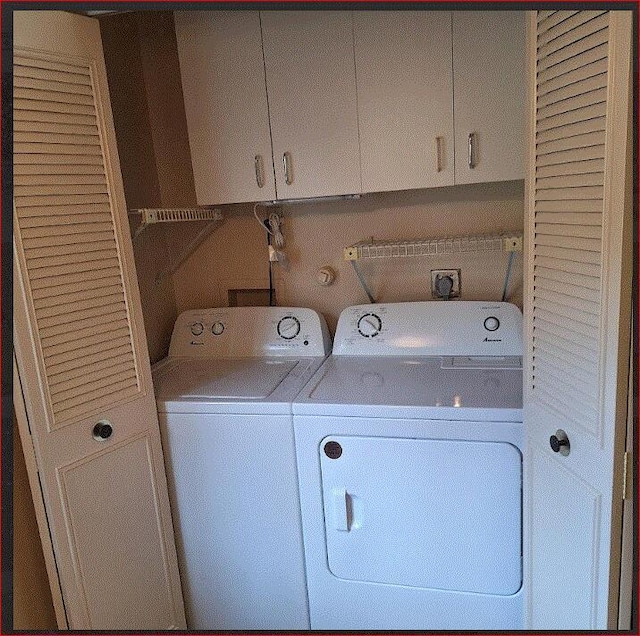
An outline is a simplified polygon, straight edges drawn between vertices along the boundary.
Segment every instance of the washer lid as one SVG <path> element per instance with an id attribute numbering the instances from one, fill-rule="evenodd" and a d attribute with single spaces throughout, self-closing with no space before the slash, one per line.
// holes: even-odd
<path id="1" fill-rule="evenodd" d="M 168 401 L 183 400 L 188 401 L 226 399 L 245 400 L 263 400 L 269 397 L 293 370 L 298 364 L 299 360 L 283 359 L 257 359 L 253 358 L 231 359 L 191 359 L 179 358 L 171 360 L 154 374 L 154 384 L 157 401 Z"/>

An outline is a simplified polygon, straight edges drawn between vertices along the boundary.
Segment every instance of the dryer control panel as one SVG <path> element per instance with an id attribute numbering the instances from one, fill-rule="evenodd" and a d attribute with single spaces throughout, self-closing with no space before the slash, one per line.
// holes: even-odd
<path id="1" fill-rule="evenodd" d="M 388 303 L 352 306 L 344 310 L 339 317 L 333 349 L 333 355 L 420 356 L 522 356 L 522 314 L 519 308 L 511 303 L 475 301 L 457 301 L 445 302 L 431 301 L 427 302 Z"/>
<path id="2" fill-rule="evenodd" d="M 181 313 L 175 324 L 169 352 L 169 356 L 206 357 L 237 357 L 282 356 L 308 357 L 326 356 L 331 350 L 331 343 L 326 323 L 323 317 L 313 310 L 305 308 L 279 307 L 232 307 L 191 310 Z"/>

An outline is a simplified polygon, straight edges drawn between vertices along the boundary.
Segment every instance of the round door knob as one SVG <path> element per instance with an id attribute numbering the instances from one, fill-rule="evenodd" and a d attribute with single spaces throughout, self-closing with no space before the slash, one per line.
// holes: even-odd
<path id="1" fill-rule="evenodd" d="M 93 428 L 93 436 L 95 440 L 102 441 L 107 439 L 113 434 L 113 428 L 108 421 L 98 421 Z"/>
<path id="2" fill-rule="evenodd" d="M 561 429 L 556 431 L 555 435 L 552 435 L 549 440 L 551 448 L 555 453 L 559 453 L 564 456 L 569 455 L 570 451 L 570 443 L 566 432 Z"/>

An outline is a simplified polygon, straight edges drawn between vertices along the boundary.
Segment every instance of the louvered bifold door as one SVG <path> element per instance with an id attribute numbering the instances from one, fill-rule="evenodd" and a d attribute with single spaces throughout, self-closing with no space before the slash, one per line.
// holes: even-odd
<path id="1" fill-rule="evenodd" d="M 18 12 L 14 13 L 13 103 L 15 350 L 69 626 L 73 629 L 167 629 L 185 626 L 156 412 L 109 103 L 98 23 L 94 20 L 61 12 Z"/>
<path id="2" fill-rule="evenodd" d="M 630 177 L 630 12 L 593 11 L 542 11 L 532 14 L 529 25 L 530 87 L 529 158 L 526 235 L 528 261 L 525 312 L 528 332 L 525 383 L 525 428 L 528 440 L 525 475 L 525 576 L 528 629 L 604 629 L 614 627 L 619 563 L 617 551 L 622 496 L 620 488 L 624 440 L 622 405 L 626 386 L 631 285 L 630 254 L 632 181 Z"/>

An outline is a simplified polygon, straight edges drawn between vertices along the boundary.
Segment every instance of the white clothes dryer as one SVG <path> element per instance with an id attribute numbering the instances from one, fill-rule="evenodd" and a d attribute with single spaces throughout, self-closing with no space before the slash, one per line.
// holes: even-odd
<path id="1" fill-rule="evenodd" d="M 330 352 L 330 341 L 324 318 L 310 309 L 275 307 L 240 307 L 186 311 L 179 316 L 175 324 L 168 357 L 153 367 L 153 374 L 176 537 L 188 628 L 198 630 L 309 630 L 309 625 L 291 407 L 292 400 Z"/>
<path id="2" fill-rule="evenodd" d="M 345 309 L 339 317 L 333 352 L 296 399 L 293 408 L 311 624 L 313 630 L 517 630 L 523 628 L 522 555 L 522 317 L 519 308 L 507 303 L 455 301 L 363 305 Z"/>

